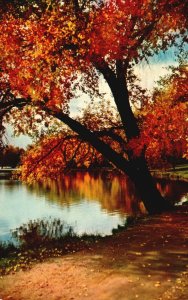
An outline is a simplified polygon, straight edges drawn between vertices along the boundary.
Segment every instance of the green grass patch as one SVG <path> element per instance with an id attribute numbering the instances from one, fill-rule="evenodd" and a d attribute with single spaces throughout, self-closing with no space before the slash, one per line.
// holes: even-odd
<path id="1" fill-rule="evenodd" d="M 178 165 L 174 167 L 176 168 L 161 169 L 151 170 L 152 175 L 157 178 L 161 178 L 175 180 L 186 181 L 187 183 L 188 179 L 188 164 L 184 164 L 182 165 Z"/>

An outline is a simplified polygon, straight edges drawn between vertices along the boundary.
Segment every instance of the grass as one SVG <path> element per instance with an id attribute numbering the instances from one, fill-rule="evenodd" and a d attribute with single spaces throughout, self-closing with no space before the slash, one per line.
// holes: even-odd
<path id="1" fill-rule="evenodd" d="M 35 245 L 24 245 L 17 247 L 15 245 L 8 243 L 0 243 L 0 256 L 2 257 L 0 260 L 0 275 L 6 275 L 10 273 L 13 273 L 19 270 L 25 270 L 32 267 L 32 265 L 38 262 L 41 262 L 48 258 L 53 257 L 61 257 L 61 256 L 69 253 L 73 253 L 80 250 L 87 248 L 89 249 L 90 245 L 98 241 L 102 237 L 98 236 L 91 236 L 93 235 L 87 236 L 80 236 L 82 237 L 76 236 L 68 236 L 62 237 L 58 239 L 46 239 L 45 241 L 41 241 L 41 245 L 38 241 Z"/>
<path id="2" fill-rule="evenodd" d="M 61 238 L 57 240 L 51 239 L 41 242 L 41 244 L 37 243 L 37 245 L 30 246 L 26 245 L 17 247 L 11 244 L 1 244 L 0 247 L 1 258 L 0 263 L 0 275 L 6 275 L 10 273 L 13 273 L 19 270 L 25 270 L 29 268 L 37 262 L 41 262 L 50 257 L 61 257 L 61 256 L 69 253 L 73 253 L 82 249 L 89 248 L 90 244 L 92 244 L 100 239 L 100 237 L 94 236 L 81 237 L 75 236 L 70 237 L 66 236 Z"/>
<path id="3" fill-rule="evenodd" d="M 174 167 L 176 168 L 170 168 L 163 170 L 151 170 L 153 176 L 157 178 L 163 178 L 167 179 L 176 180 L 184 181 L 188 182 L 188 164 L 184 164 L 182 165 L 178 165 Z"/>
<path id="4" fill-rule="evenodd" d="M 25 270 L 32 267 L 32 265 L 38 262 L 41 262 L 50 257 L 59 257 L 65 254 L 75 252 L 85 248 L 89 248 L 91 244 L 97 242 L 101 237 L 97 235 L 86 235 L 79 236 L 75 234 L 71 226 L 69 226 L 62 222 L 58 218 L 53 220 L 43 220 L 31 221 L 27 224 L 25 224 L 17 229 L 12 233 L 13 239 L 15 243 L 8 242 L 0 243 L 0 275 L 6 275 L 10 273 L 13 273 L 19 270 Z"/>
<path id="5" fill-rule="evenodd" d="M 69 253 L 73 253 L 85 249 L 90 249 L 90 247 L 105 238 L 97 234 L 83 234 L 80 236 L 75 233 L 72 227 L 65 224 L 58 219 L 52 220 L 43 220 L 31 221 L 27 224 L 21 226 L 12 233 L 13 237 L 16 243 L 6 242 L 0 244 L 0 275 L 6 275 L 21 270 L 25 270 L 31 268 L 36 262 L 42 262 L 48 258 L 55 257 L 60 257 Z M 124 225 L 118 225 L 117 229 L 112 229 L 112 235 L 116 234 L 137 222 L 138 218 L 128 217 Z"/>

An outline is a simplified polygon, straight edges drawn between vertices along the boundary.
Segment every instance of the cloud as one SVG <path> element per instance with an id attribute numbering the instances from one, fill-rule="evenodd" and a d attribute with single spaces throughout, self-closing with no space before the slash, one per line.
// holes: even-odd
<path id="1" fill-rule="evenodd" d="M 153 88 L 156 86 L 156 82 L 160 79 L 160 77 L 167 75 L 170 71 L 166 68 L 170 65 L 175 65 L 176 63 L 174 62 L 169 64 L 168 62 L 160 62 L 162 63 L 143 64 L 137 65 L 134 70 L 135 70 L 135 74 L 137 75 L 140 80 L 141 86 L 145 88 L 146 88 L 152 92 Z"/>
<path id="2" fill-rule="evenodd" d="M 32 143 L 32 139 L 29 136 L 21 134 L 20 136 L 16 137 L 13 136 L 13 130 L 11 126 L 7 124 L 6 127 L 6 137 L 8 141 L 8 143 L 18 147 L 23 148 L 25 149 L 28 145 Z"/>

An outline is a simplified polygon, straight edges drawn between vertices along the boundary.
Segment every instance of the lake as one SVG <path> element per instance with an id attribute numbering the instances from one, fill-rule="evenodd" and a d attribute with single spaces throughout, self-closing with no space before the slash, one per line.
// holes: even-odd
<path id="1" fill-rule="evenodd" d="M 49 220 L 58 219 L 73 227 L 75 232 L 79 234 L 88 233 L 106 235 L 112 234 L 112 229 L 118 228 L 116 226 L 125 224 L 128 216 L 134 216 L 145 212 L 143 204 L 136 193 L 133 186 L 129 180 L 123 176 L 106 173 L 102 174 L 97 173 L 77 172 L 74 174 L 65 176 L 55 181 L 47 180 L 44 184 L 28 186 L 18 181 L 6 180 L 0 180 L 0 241 L 6 241 L 11 240 L 11 231 L 27 223 L 31 220 Z M 179 205 L 188 198 L 188 184 L 183 182 L 159 180 L 157 186 L 161 193 L 171 201 Z"/>

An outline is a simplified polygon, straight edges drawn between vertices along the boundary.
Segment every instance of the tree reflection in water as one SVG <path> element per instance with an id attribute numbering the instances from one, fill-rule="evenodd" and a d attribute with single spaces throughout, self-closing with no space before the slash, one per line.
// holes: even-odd
<path id="1" fill-rule="evenodd" d="M 162 195 L 166 198 L 173 203 L 176 203 L 181 202 L 181 198 L 186 197 L 188 201 L 188 186 L 187 182 L 176 181 L 160 179 L 157 183 L 157 187 Z"/>
<path id="2" fill-rule="evenodd" d="M 146 213 L 144 206 L 132 183 L 129 178 L 110 172 L 76 172 L 58 178 L 57 180 L 48 180 L 29 188 L 38 194 L 45 193 L 46 198 L 51 202 L 53 201 L 63 206 L 69 207 L 83 201 L 83 199 L 89 202 L 96 202 L 100 203 L 101 209 L 110 214 L 117 213 L 122 216 L 129 215 L 133 215 L 141 213 Z M 174 203 L 178 202 L 188 191 L 187 183 L 163 180 L 157 180 L 157 188 L 161 191 L 162 195 Z"/>
<path id="3" fill-rule="evenodd" d="M 29 188 L 30 192 L 38 196 L 45 196 L 45 200 L 56 205 L 70 208 L 85 201 L 89 203 L 99 203 L 101 209 L 105 214 L 116 215 L 120 216 L 123 224 L 128 221 L 128 216 L 134 216 L 146 212 L 142 203 L 135 191 L 134 186 L 129 179 L 117 174 L 106 172 L 101 173 L 77 172 L 76 173 L 67 175 L 52 181 L 52 180 L 45 181 L 44 183 L 34 185 Z M 66 236 L 74 236 L 73 227 L 67 225 L 62 220 L 66 221 L 66 216 L 64 216 L 63 220 L 57 219 L 43 219 L 35 221 L 30 221 L 27 225 L 23 225 L 13 232 L 14 239 L 23 244 L 39 244 L 48 240 L 55 240 L 63 238 Z M 163 180 L 157 180 L 157 187 L 163 195 L 171 201 L 176 203 L 181 202 L 182 199 L 187 197 L 188 189 L 187 183 Z M 96 218 L 95 214 L 89 216 L 89 218 Z M 35 197 L 39 199 L 41 197 Z"/>
<path id="4" fill-rule="evenodd" d="M 117 213 L 123 216 L 137 214 L 141 212 L 144 213 L 145 211 L 144 207 L 142 203 L 135 190 L 134 186 L 129 179 L 123 176 L 112 174 L 108 172 L 99 173 L 89 172 L 77 172 L 73 174 L 68 174 L 64 176 L 60 177 L 56 180 L 47 180 L 43 183 L 37 184 L 30 188 L 39 195 L 44 192 L 46 197 L 51 203 L 53 201 L 61 205 L 69 207 L 76 203 L 80 203 L 83 199 L 89 202 L 99 202 L 102 210 L 104 210 L 111 214 Z"/>

